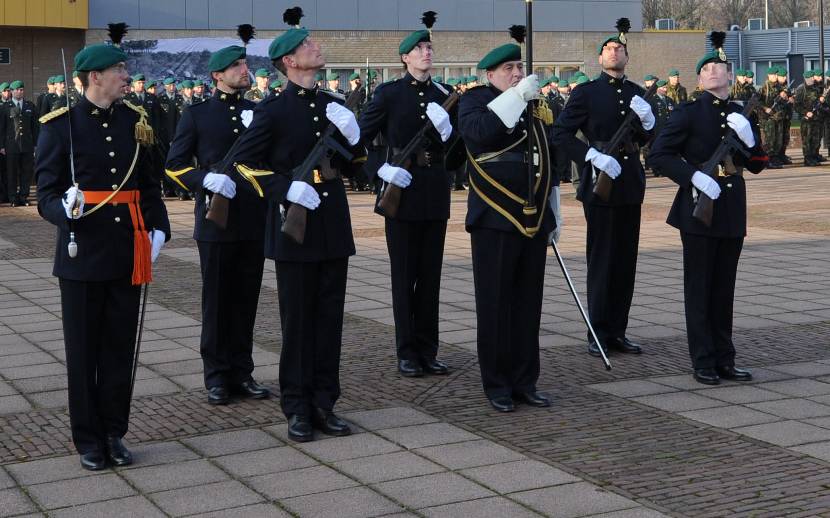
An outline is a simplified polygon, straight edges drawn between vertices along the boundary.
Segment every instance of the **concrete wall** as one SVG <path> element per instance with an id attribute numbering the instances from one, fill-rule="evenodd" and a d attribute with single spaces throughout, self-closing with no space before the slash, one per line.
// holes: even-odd
<path id="1" fill-rule="evenodd" d="M 0 32 L 0 47 L 11 47 L 11 65 L 0 65 L 0 83 L 19 79 L 24 81 L 27 90 L 26 97 L 32 99 L 35 93 L 46 89 L 45 82 L 50 76 L 63 74 L 61 60 L 61 48 L 65 50 L 68 74 L 71 74 L 74 56 L 84 45 L 84 31 L 64 29 L 13 29 L 4 27 Z"/>

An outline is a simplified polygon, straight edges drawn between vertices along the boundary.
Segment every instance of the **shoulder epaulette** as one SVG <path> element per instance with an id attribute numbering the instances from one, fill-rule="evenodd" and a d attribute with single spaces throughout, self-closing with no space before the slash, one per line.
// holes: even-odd
<path id="1" fill-rule="evenodd" d="M 339 93 L 334 91 L 328 90 L 323 90 L 321 89 L 320 91 L 332 97 L 336 98 L 340 100 L 344 100 L 344 102 L 346 98 L 345 95 Z"/>
<path id="2" fill-rule="evenodd" d="M 123 103 L 124 105 L 138 113 L 141 116 L 145 118 L 148 116 L 146 111 L 144 107 L 136 105 L 128 101 L 124 100 Z"/>
<path id="3" fill-rule="evenodd" d="M 39 122 L 42 124 L 46 123 L 68 112 L 70 108 L 64 106 L 59 108 L 44 115 L 39 118 Z"/>

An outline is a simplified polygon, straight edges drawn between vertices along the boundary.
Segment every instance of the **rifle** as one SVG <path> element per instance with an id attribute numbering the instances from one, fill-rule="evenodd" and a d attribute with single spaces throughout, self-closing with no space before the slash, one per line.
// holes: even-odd
<path id="1" fill-rule="evenodd" d="M 786 92 L 788 101 L 791 96 L 789 91 L 794 81 L 793 79 L 788 85 L 786 89 L 778 92 L 777 93 L 774 101 L 770 108 L 771 110 L 770 114 L 778 112 L 783 109 L 779 104 L 782 98 L 780 94 L 782 92 Z"/>
<path id="2" fill-rule="evenodd" d="M 390 165 L 397 167 L 401 167 L 408 170 L 411 165 L 411 157 L 415 150 L 424 144 L 427 131 L 433 127 L 432 121 L 428 119 L 425 123 L 401 151 L 393 159 Z M 396 185 L 389 183 L 384 189 L 383 193 L 377 203 L 377 208 L 386 216 L 392 218 L 396 217 L 400 204 L 402 189 Z M 442 103 L 442 108 L 447 111 L 451 110 L 458 100 L 460 96 L 454 92 Z"/>
<path id="3" fill-rule="evenodd" d="M 534 137 L 534 102 L 527 103 L 525 119 L 526 125 L 527 149 L 527 195 L 524 201 L 523 214 L 525 219 L 524 224 L 525 228 L 531 228 L 533 225 L 532 221 L 537 212 L 534 195 L 535 165 L 533 159 L 536 147 L 536 143 Z M 532 0 L 525 0 L 527 33 L 526 40 L 526 74 L 533 74 L 533 5 Z"/>
<path id="4" fill-rule="evenodd" d="M 604 154 L 614 156 L 623 140 L 629 138 L 632 129 L 632 125 L 637 115 L 633 110 L 630 110 L 610 141 L 608 141 L 601 151 Z M 607 202 L 610 197 L 612 185 L 612 179 L 602 170 L 597 177 L 596 181 L 593 188 L 593 193 L 599 197 L 603 202 Z M 655 81 L 644 94 L 643 99 L 647 101 L 656 93 L 657 85 Z"/>
<path id="5" fill-rule="evenodd" d="M 220 228 L 224 230 L 227 226 L 229 211 L 230 200 L 219 193 L 213 193 L 206 205 L 205 219 L 210 220 Z M 227 169 L 230 160 L 234 155 L 241 140 L 241 134 L 236 140 L 220 162 L 218 167 L 208 169 L 222 173 Z"/>
<path id="6" fill-rule="evenodd" d="M 332 122 L 326 128 L 303 162 L 292 171 L 292 180 L 305 182 L 311 184 L 315 183 L 315 177 L 324 180 L 331 180 L 337 178 L 337 173 L 331 168 L 329 160 L 338 152 L 345 160 L 351 160 L 354 155 L 334 139 L 334 134 L 337 128 Z M 307 209 L 300 204 L 292 203 L 286 211 L 282 224 L 281 231 L 287 235 L 298 244 L 303 245 L 307 221 Z M 353 112 L 360 100 L 365 87 L 363 85 L 351 92 L 345 103 L 345 107 Z"/>
<path id="7" fill-rule="evenodd" d="M 814 120 L 817 114 L 819 113 L 828 111 L 828 107 L 826 103 L 826 98 L 830 91 L 830 86 L 828 86 L 819 97 L 817 97 L 814 103 L 813 107 L 811 111 L 813 112 L 814 116 L 812 120 Z M 821 102 L 820 100 L 821 96 L 825 98 L 825 102 Z"/>
<path id="8" fill-rule="evenodd" d="M 730 174 L 734 172 L 734 165 L 731 159 L 731 154 L 735 151 L 739 152 L 746 157 L 750 156 L 749 152 L 744 149 L 744 145 L 737 137 L 733 129 L 729 128 L 714 153 L 701 169 L 703 173 L 717 180 L 719 167 L 725 167 Z M 713 212 L 714 201 L 702 192 L 697 191 L 695 208 L 692 215 L 707 227 L 711 227 Z M 741 114 L 748 118 L 759 102 L 757 93 L 745 104 Z M 721 166 L 721 162 L 725 162 L 725 166 Z"/>

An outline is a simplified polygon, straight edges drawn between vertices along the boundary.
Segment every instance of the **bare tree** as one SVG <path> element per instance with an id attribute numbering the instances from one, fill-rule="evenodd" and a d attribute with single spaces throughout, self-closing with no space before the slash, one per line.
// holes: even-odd
<path id="1" fill-rule="evenodd" d="M 817 15 L 813 17 L 813 9 L 818 2 L 805 0 L 777 0 L 769 3 L 770 28 L 787 27 L 793 27 L 795 22 L 807 20 L 817 21 Z"/>
<path id="2" fill-rule="evenodd" d="M 671 0 L 642 0 L 643 28 L 654 28 L 655 24 L 655 20 L 662 18 L 672 18 L 673 16 Z"/>

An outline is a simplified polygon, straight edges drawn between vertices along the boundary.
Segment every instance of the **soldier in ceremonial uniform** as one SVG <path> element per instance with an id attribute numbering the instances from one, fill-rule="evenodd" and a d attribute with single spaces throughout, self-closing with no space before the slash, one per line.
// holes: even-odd
<path id="1" fill-rule="evenodd" d="M 8 189 L 7 163 L 5 154 L 0 153 L 0 203 L 7 203 L 10 201 Z M 3 111 L 11 97 L 11 93 L 8 82 L 2 82 L 0 85 L 0 119 L 8 116 Z M 0 132 L 0 143 L 3 139 L 3 134 Z"/>
<path id="2" fill-rule="evenodd" d="M 175 136 L 178 123 L 180 119 L 184 103 L 184 99 L 177 91 L 175 78 L 168 77 L 163 80 L 164 92 L 157 96 L 158 101 L 163 113 L 163 122 L 165 130 L 164 134 L 168 137 L 167 146 L 169 150 L 171 144 L 170 140 Z M 166 197 L 178 196 L 183 199 L 189 196 L 186 190 L 174 182 L 165 173 L 161 179 L 163 194 Z"/>
<path id="3" fill-rule="evenodd" d="M 671 69 L 668 74 L 669 78 L 669 83 L 667 87 L 667 96 L 677 105 L 688 100 L 687 89 L 679 83 L 679 71 L 676 69 Z"/>
<path id="4" fill-rule="evenodd" d="M 651 100 L 652 111 L 655 115 L 654 139 L 656 138 L 665 125 L 675 107 L 674 103 L 667 95 L 667 80 L 657 80 L 658 87 L 655 94 Z M 661 176 L 659 171 L 653 168 L 651 164 L 645 163 L 645 159 L 649 154 L 651 146 L 651 142 L 643 147 L 643 157 L 646 170 L 650 169 L 655 177 Z"/>
<path id="5" fill-rule="evenodd" d="M 705 92 L 694 102 L 677 107 L 653 146 L 648 160 L 680 186 L 668 217 L 668 223 L 679 230 L 683 245 L 684 293 L 687 332 L 695 379 L 702 384 L 718 384 L 721 378 L 739 381 L 751 380 L 751 372 L 735 367 L 735 351 L 732 339 L 732 313 L 737 266 L 746 230 L 746 191 L 742 173 L 744 169 L 756 174 L 766 167 L 767 160 L 756 124 L 742 115 L 742 106 L 729 101 L 729 73 L 726 55 L 722 50 L 723 33 L 712 33 L 713 49 L 698 62 L 696 69 Z M 711 158 L 728 129 L 732 129 L 748 157 L 736 152 L 731 156 L 731 165 L 719 167 L 715 178 L 697 169 Z M 715 201 L 711 226 L 707 227 L 693 216 L 694 205 L 701 192 Z"/>
<path id="6" fill-rule="evenodd" d="M 515 401 L 537 407 L 550 406 L 549 397 L 537 392 L 536 384 L 540 373 L 539 350 L 539 334 L 547 247 L 558 222 L 553 210 L 558 208 L 558 182 L 552 172 L 548 130 L 553 117 L 544 100 L 539 100 L 538 78 L 534 75 L 525 77 L 520 46 L 510 43 L 493 49 L 478 64 L 478 68 L 485 71 L 489 85 L 469 89 L 461 98 L 459 109 L 459 129 L 470 158 L 470 189 L 465 226 L 471 237 L 477 320 L 477 348 L 484 391 L 493 408 L 501 412 L 513 412 Z M 533 114 L 532 124 L 536 153 L 527 158 L 527 123 L 525 119 L 530 100 Z M 538 165 L 532 193 L 528 192 L 528 159 Z M 525 27 L 513 26 L 510 33 L 520 44 L 524 38 Z M 524 211 L 528 196 L 532 201 L 536 212 Z"/>
<path id="7" fill-rule="evenodd" d="M 257 103 L 265 99 L 268 95 L 269 71 L 263 67 L 255 71 L 255 86 L 247 91 L 244 96 L 245 99 Z"/>
<path id="8" fill-rule="evenodd" d="M 215 169 L 250 121 L 255 103 L 242 98 L 250 86 L 245 47 L 233 45 L 212 53 L 207 69 L 217 81 L 217 91 L 211 99 L 193 106 L 184 112 L 167 158 L 166 173 L 184 189 L 196 193 L 194 238 L 199 249 L 202 278 L 202 328 L 200 348 L 204 366 L 204 378 L 210 404 L 227 404 L 232 393 L 258 399 L 269 397 L 269 391 L 253 380 L 254 363 L 252 357 L 253 333 L 263 272 L 264 250 L 265 201 L 250 189 L 237 193 L 235 184 L 230 177 Z M 222 228 L 206 218 L 207 209 L 214 192 L 230 199 L 227 228 Z"/>
<path id="9" fill-rule="evenodd" d="M 425 374 L 448 374 L 448 367 L 437 359 L 439 330 L 438 315 L 440 284 L 447 221 L 450 214 L 450 175 L 444 165 L 445 148 L 454 132 L 450 116 L 440 105 L 450 96 L 449 86 L 433 81 L 430 74 L 433 58 L 431 29 L 436 14 L 430 10 L 422 17 L 427 29 L 415 31 L 401 41 L 398 52 L 407 71 L 403 78 L 380 85 L 360 116 L 361 136 L 368 145 L 380 133 L 390 148 L 389 156 L 397 156 L 428 120 L 435 126 L 428 133 L 428 143 L 408 157 L 409 165 L 394 166 L 385 161 L 376 173 L 387 185 L 393 184 L 402 189 L 399 210 L 393 218 L 378 208 L 374 210 L 385 217 L 385 231 L 390 262 L 398 372 L 403 376 L 418 377 Z"/>
<path id="10" fill-rule="evenodd" d="M 554 129 L 554 144 L 566 151 L 573 162 L 583 165 L 577 197 L 582 202 L 587 225 L 587 293 L 590 319 L 602 346 L 625 353 L 640 354 L 642 348 L 625 337 L 634 288 L 642 205 L 645 188 L 645 175 L 638 148 L 649 141 L 656 121 L 650 105 L 642 97 L 644 89 L 624 76 L 625 68 L 629 60 L 626 35 L 629 20 L 621 19 L 618 23 L 619 34 L 605 38 L 598 47 L 599 63 L 603 71 L 598 79 L 579 86 L 572 94 Z M 619 128 L 629 111 L 635 112 L 632 135 L 611 156 L 601 151 Z M 603 171 L 613 180 L 609 199 L 605 202 L 593 193 L 595 178 Z M 599 345 L 589 336 L 588 353 L 600 357 Z M 581 130 L 588 142 L 581 141 L 575 134 Z"/>
<path id="11" fill-rule="evenodd" d="M 270 83 L 269 88 L 269 97 L 275 97 L 280 95 L 282 91 L 283 86 L 283 82 L 278 79 Z"/>
<path id="12" fill-rule="evenodd" d="M 10 84 L 11 98 L 0 112 L 0 153 L 6 156 L 7 182 L 8 196 L 12 207 L 30 205 L 28 198 L 32 181 L 34 154 L 38 136 L 38 111 L 33 103 L 25 99 L 25 86 L 23 81 L 16 80 Z"/>
<path id="13" fill-rule="evenodd" d="M 47 92 L 41 94 L 36 98 L 35 105 L 37 107 L 39 115 L 48 113 L 55 98 L 55 76 L 50 76 L 47 80 Z"/>
<path id="14" fill-rule="evenodd" d="M 179 84 L 180 90 L 180 94 L 183 100 L 182 104 L 179 107 L 180 114 L 188 107 L 193 104 L 193 90 L 194 84 L 193 80 L 188 79 L 183 81 Z"/>
<path id="15" fill-rule="evenodd" d="M 65 78 L 62 74 L 54 77 L 54 95 L 50 104 L 45 112 L 39 113 L 42 115 L 60 108 L 66 105 L 67 101 L 66 98 L 66 87 Z"/>
<path id="16" fill-rule="evenodd" d="M 8 82 L 0 83 L 0 108 L 4 104 L 11 100 L 11 92 L 10 85 Z"/>
<path id="17" fill-rule="evenodd" d="M 70 102 L 70 106 L 74 107 L 80 101 L 83 96 L 84 89 L 82 84 L 79 78 L 79 71 L 73 71 L 72 78 L 73 82 L 73 86 L 70 88 L 68 93 Z"/>
<path id="18" fill-rule="evenodd" d="M 73 442 L 81 457 L 82 468 L 99 471 L 109 465 L 124 466 L 132 463 L 132 456 L 121 440 L 128 430 L 132 372 L 141 286 L 152 281 L 152 264 L 170 233 L 170 225 L 145 146 L 152 144 L 152 134 L 143 108 L 118 101 L 129 78 L 124 64 L 128 57 L 118 46 L 100 44 L 87 47 L 76 55 L 74 64 L 85 89 L 85 97 L 70 110 L 64 107 L 42 117 L 37 159 L 38 209 L 41 216 L 57 227 L 57 245 L 53 273 L 59 279 L 68 377 L 69 409 Z M 74 152 L 75 178 L 70 174 L 70 151 Z"/>
<path id="19" fill-rule="evenodd" d="M 205 93 L 205 85 L 204 80 L 198 79 L 193 81 L 193 89 L 192 104 L 200 103 L 206 101 L 209 97 Z"/>
<path id="20" fill-rule="evenodd" d="M 326 75 L 326 88 L 330 91 L 338 93 L 345 96 L 345 92 L 339 88 L 339 75 L 333 72 Z"/>
<path id="21" fill-rule="evenodd" d="M 652 84 L 658 80 L 658 78 L 652 74 L 648 74 L 644 76 L 644 89 L 647 89 L 646 90 L 652 86 Z"/>
<path id="22" fill-rule="evenodd" d="M 155 95 L 146 90 L 147 81 L 144 74 L 138 73 L 131 77 L 132 92 L 126 95 L 123 99 L 134 105 L 142 107 L 147 114 L 147 121 L 153 130 L 155 142 L 151 148 L 154 176 L 161 182 L 164 177 L 165 159 L 170 148 L 169 144 L 172 137 L 168 135 L 164 111 L 161 103 Z"/>
<path id="23" fill-rule="evenodd" d="M 331 121 L 338 129 L 333 138 L 358 157 L 360 133 L 354 114 L 343 106 L 342 96 L 317 88 L 314 76 L 325 64 L 319 43 L 312 38 L 307 30 L 298 27 L 302 13 L 301 8 L 288 9 L 284 18 L 293 27 L 274 40 L 268 48 L 273 65 L 290 80 L 283 93 L 260 102 L 256 107 L 251 124 L 240 138 L 238 149 L 231 161 L 239 179 L 238 190 L 254 188 L 258 194 L 268 200 L 264 254 L 276 263 L 282 342 L 279 377 L 282 409 L 288 419 L 288 437 L 299 442 L 312 441 L 314 428 L 330 435 L 349 435 L 352 429 L 332 411 L 340 394 L 339 367 L 348 257 L 355 253 L 347 199 L 342 180 L 336 172 L 348 172 L 352 165 L 338 154 L 320 164 L 314 173 L 313 184 L 293 179 L 292 170 L 304 161 Z M 299 244 L 281 230 L 282 217 L 297 204 L 307 209 L 307 222 L 303 244 Z"/>

